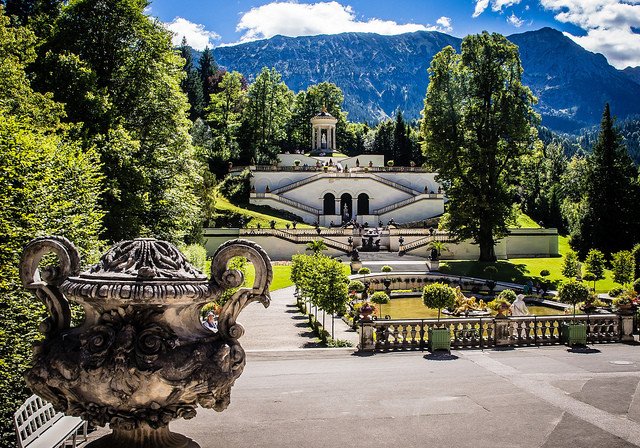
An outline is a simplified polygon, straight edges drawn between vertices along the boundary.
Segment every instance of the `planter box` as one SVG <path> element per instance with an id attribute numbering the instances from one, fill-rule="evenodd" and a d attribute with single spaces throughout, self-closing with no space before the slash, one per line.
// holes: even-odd
<path id="1" fill-rule="evenodd" d="M 561 341 L 566 344 L 570 346 L 579 345 L 586 345 L 587 341 L 586 328 L 586 324 L 580 323 L 563 323 L 561 326 Z"/>
<path id="2" fill-rule="evenodd" d="M 428 347 L 431 352 L 438 350 L 447 350 L 450 354 L 450 349 L 451 341 L 450 332 L 448 328 L 429 328 L 428 333 Z"/>

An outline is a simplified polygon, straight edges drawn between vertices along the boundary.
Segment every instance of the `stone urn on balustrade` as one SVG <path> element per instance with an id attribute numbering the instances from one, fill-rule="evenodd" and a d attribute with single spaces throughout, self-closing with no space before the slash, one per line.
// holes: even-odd
<path id="1" fill-rule="evenodd" d="M 269 306 L 268 288 L 272 278 L 271 264 L 266 253 L 255 243 L 243 240 L 228 241 L 218 249 L 212 261 L 210 278 L 193 267 L 176 247 L 166 241 L 139 239 L 117 243 L 90 269 L 81 273 L 79 252 L 70 241 L 61 237 L 45 237 L 32 240 L 25 249 L 20 268 L 23 285 L 47 306 L 49 316 L 39 327 L 46 337 L 35 346 L 33 365 L 24 378 L 34 392 L 52 403 L 56 410 L 82 418 L 94 425 L 109 425 L 113 432 L 89 444 L 93 448 L 198 447 L 190 438 L 169 431 L 168 425 L 173 419 L 195 417 L 197 405 L 222 411 L 230 404 L 230 389 L 245 366 L 245 354 L 238 340 L 245 330 L 235 321 L 243 308 L 254 300 Z M 242 273 L 228 268 L 228 262 L 235 256 L 244 256 L 255 266 L 256 278 L 253 287 L 239 289 L 221 308 L 217 333 L 205 328 L 201 325 L 200 312 L 203 305 L 219 298 L 225 290 L 240 286 L 243 281 Z M 83 306 L 85 317 L 80 326 L 72 327 L 69 301 Z M 49 254 L 57 255 L 59 266 L 40 267 L 43 257 Z"/>

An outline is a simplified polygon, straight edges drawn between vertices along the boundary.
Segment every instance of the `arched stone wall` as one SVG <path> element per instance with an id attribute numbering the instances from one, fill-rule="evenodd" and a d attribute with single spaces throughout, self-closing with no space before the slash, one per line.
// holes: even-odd
<path id="1" fill-rule="evenodd" d="M 335 195 L 331 193 L 326 193 L 323 197 L 323 214 L 326 215 L 336 215 L 335 208 L 336 203 L 335 199 Z"/>

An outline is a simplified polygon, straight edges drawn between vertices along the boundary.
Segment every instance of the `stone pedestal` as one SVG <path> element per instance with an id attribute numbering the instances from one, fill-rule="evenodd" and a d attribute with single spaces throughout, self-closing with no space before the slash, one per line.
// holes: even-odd
<path id="1" fill-rule="evenodd" d="M 510 322 L 507 318 L 497 318 L 494 320 L 495 324 L 495 331 L 494 335 L 495 339 L 495 346 L 508 346 L 512 343 L 511 339 Z"/>
<path id="2" fill-rule="evenodd" d="M 375 347 L 374 337 L 374 333 L 375 329 L 372 325 L 368 325 L 367 322 L 361 322 L 359 331 L 360 333 L 360 341 L 359 351 L 374 351 Z"/>
<path id="3" fill-rule="evenodd" d="M 359 261 L 351 261 L 350 265 L 352 274 L 357 274 L 360 268 L 361 270 L 362 266 L 362 262 L 358 260 Z"/>
<path id="4" fill-rule="evenodd" d="M 438 271 L 440 262 L 439 260 L 428 260 L 427 263 L 426 261 L 429 271 Z"/>
<path id="5" fill-rule="evenodd" d="M 621 315 L 621 341 L 625 342 L 629 342 L 634 341 L 633 332 L 633 315 Z"/>

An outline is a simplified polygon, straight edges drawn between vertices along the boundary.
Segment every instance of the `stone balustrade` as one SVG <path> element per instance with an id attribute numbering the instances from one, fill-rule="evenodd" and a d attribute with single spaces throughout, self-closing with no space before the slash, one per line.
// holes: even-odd
<path id="1" fill-rule="evenodd" d="M 433 319 L 381 320 L 361 323 L 359 350 L 364 351 L 378 351 L 421 350 L 427 347 L 427 336 L 429 328 L 445 327 L 451 331 L 451 348 L 489 348 L 499 346 L 534 346 L 560 344 L 560 328 L 563 323 L 587 323 L 587 339 L 589 343 L 628 341 L 630 335 L 623 331 L 624 319 L 632 319 L 632 316 L 620 316 L 616 314 L 595 314 L 570 316 L 561 315 L 547 316 L 534 316 L 499 318 L 492 317 L 462 318 Z"/>

